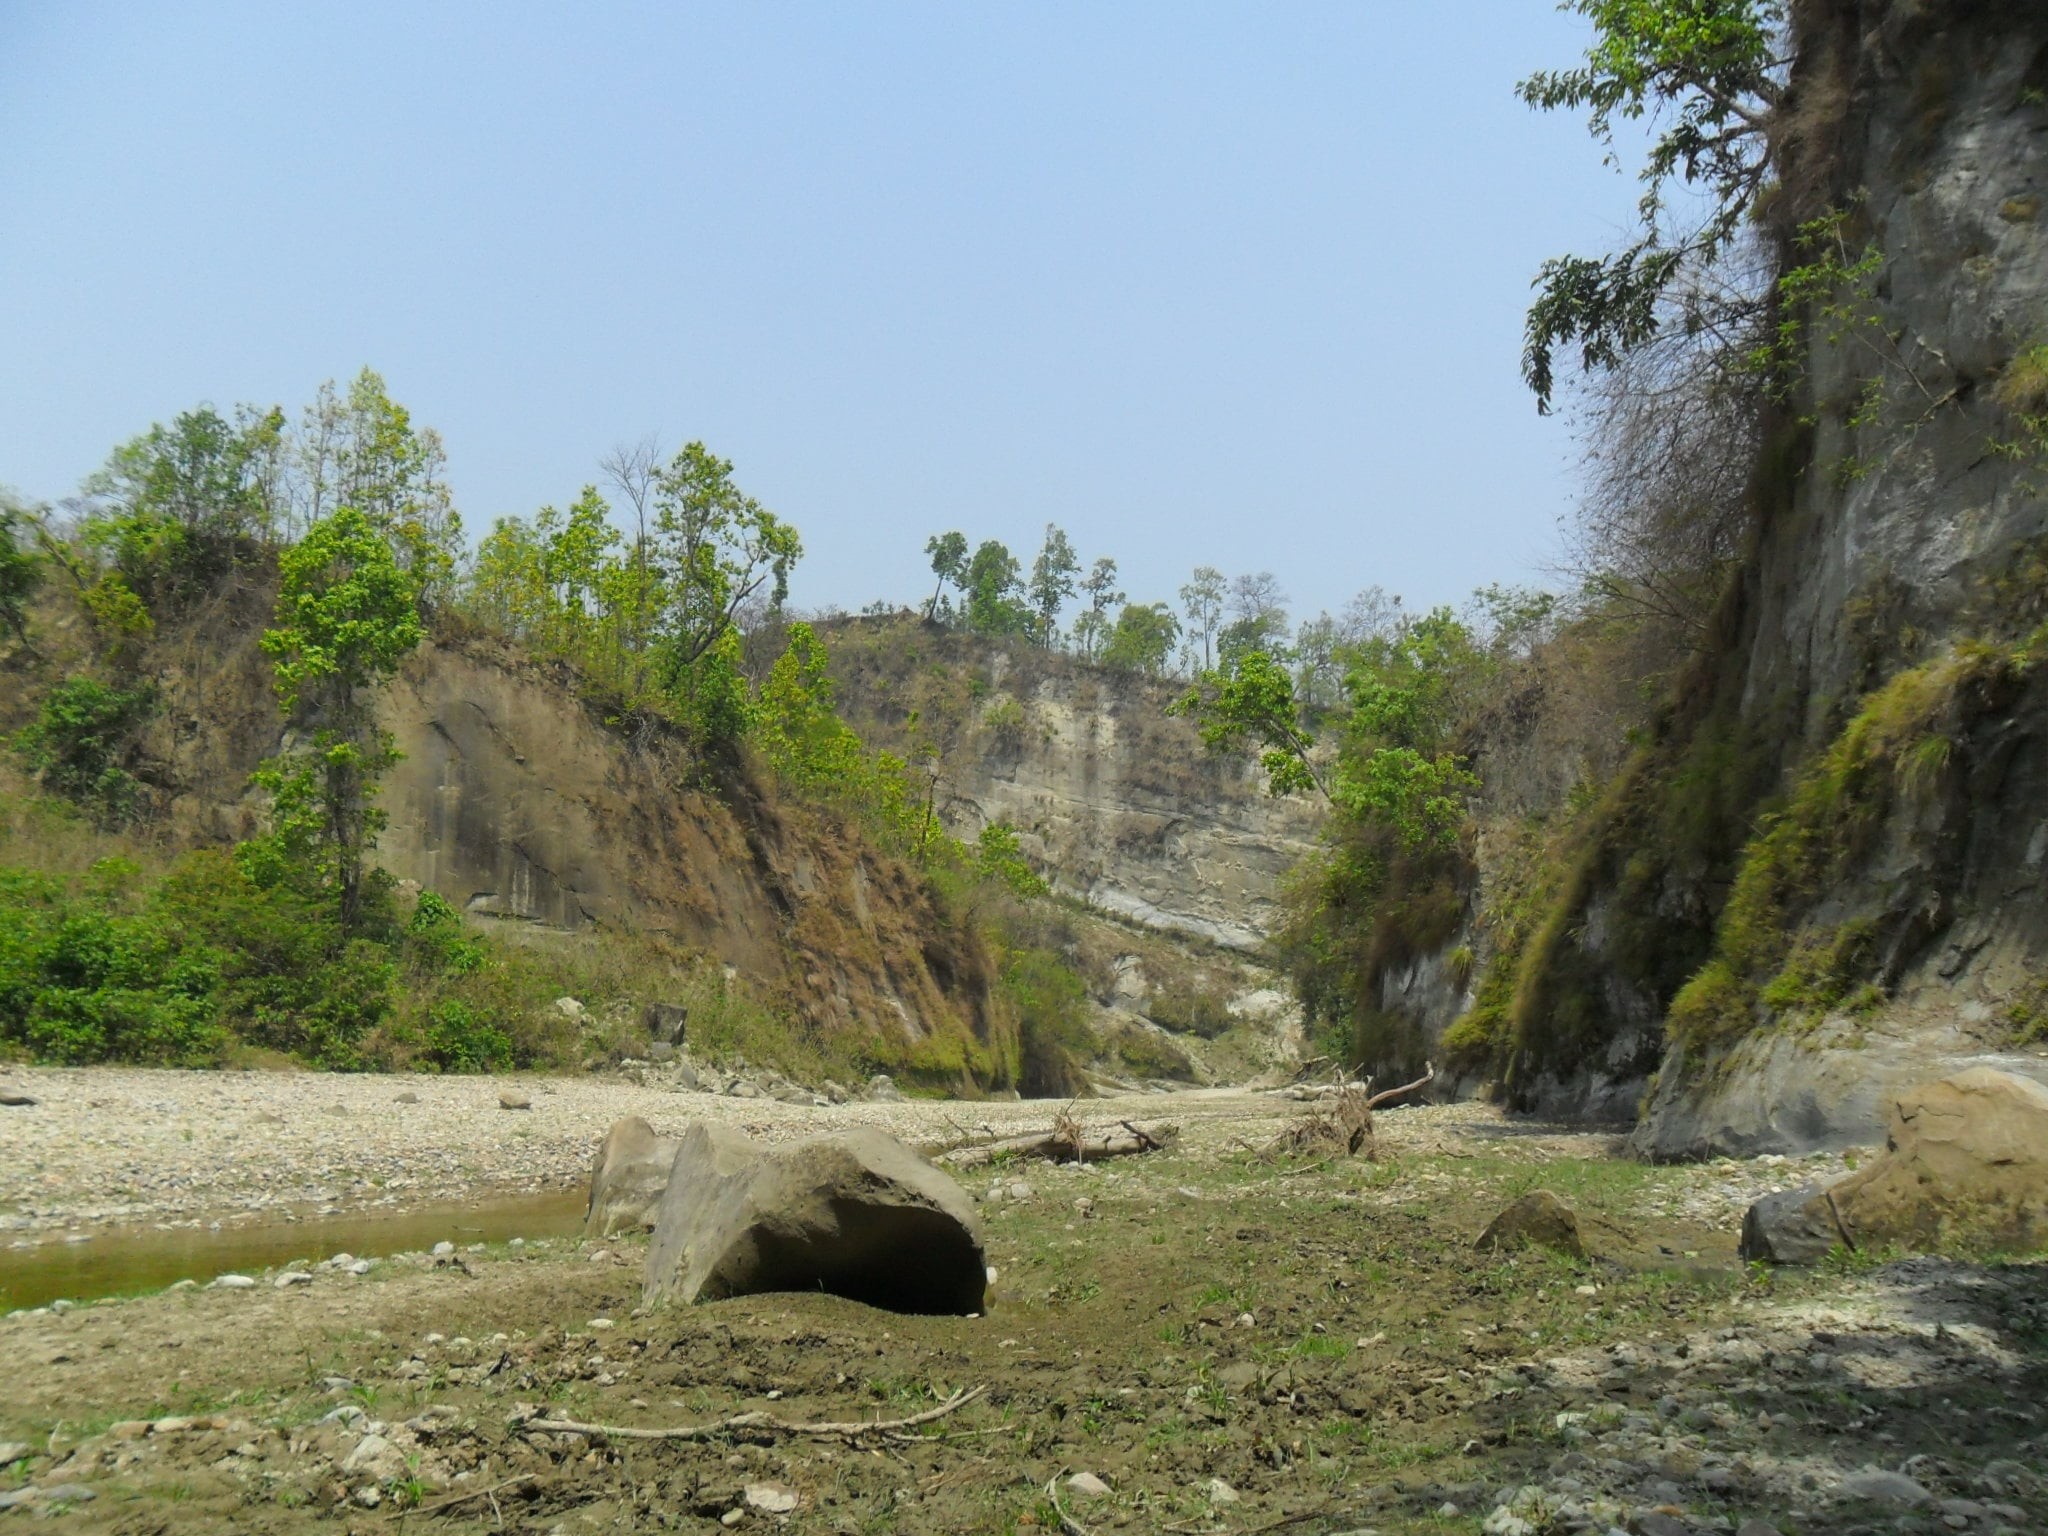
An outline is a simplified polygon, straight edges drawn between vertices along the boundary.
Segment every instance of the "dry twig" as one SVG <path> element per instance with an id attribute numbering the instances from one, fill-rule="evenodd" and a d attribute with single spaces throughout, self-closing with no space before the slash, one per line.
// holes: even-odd
<path id="1" fill-rule="evenodd" d="M 712 1439 L 740 1430 L 857 1439 L 872 1435 L 894 1433 L 943 1418 L 987 1392 L 986 1384 L 958 1392 L 933 1409 L 900 1419 L 886 1420 L 806 1423 L 781 1420 L 763 1411 L 751 1411 L 705 1425 L 648 1428 L 594 1424 L 568 1420 L 532 1419 L 524 1427 L 530 1431 L 548 1433 L 575 1433 L 618 1440 L 689 1441 Z"/>

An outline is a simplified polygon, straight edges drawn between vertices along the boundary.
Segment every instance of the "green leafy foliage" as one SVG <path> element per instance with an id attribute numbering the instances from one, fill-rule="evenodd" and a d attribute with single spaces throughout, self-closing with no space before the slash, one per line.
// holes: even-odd
<path id="1" fill-rule="evenodd" d="M 277 691 L 286 712 L 304 711 L 315 725 L 309 742 L 266 763 L 254 777 L 272 799 L 274 875 L 288 871 L 311 888 L 332 891 L 345 926 L 359 917 L 366 858 L 384 821 L 374 802 L 375 783 L 398 757 L 389 736 L 376 724 L 369 691 L 394 673 L 402 659 L 424 639 L 413 577 L 400 567 L 388 542 L 361 512 L 345 507 L 312 526 L 281 558 L 276 625 L 261 638 L 264 650 L 275 658 Z"/>
<path id="2" fill-rule="evenodd" d="M 1102 649 L 1101 660 L 1108 667 L 1155 677 L 1163 676 L 1180 633 L 1179 621 L 1165 603 L 1127 604 L 1122 610 Z"/>
<path id="3" fill-rule="evenodd" d="M 1070 1096 L 1082 1086 L 1082 1064 L 1095 1053 L 1097 1042 L 1088 1021 L 1086 990 L 1082 979 L 1053 952 L 1035 947 L 1012 951 L 1000 973 L 1000 990 L 1016 1014 L 1020 1059 L 1018 1087 L 1028 1097 Z"/>
<path id="4" fill-rule="evenodd" d="M 32 526 L 28 512 L 0 494 L 0 625 L 13 633 L 17 641 L 24 645 L 28 644 L 27 604 L 39 586 L 41 578 L 40 562 L 28 546 Z"/>
<path id="5" fill-rule="evenodd" d="M 1678 294 L 1681 324 L 1707 331 L 1726 320 L 1712 284 L 1681 285 L 1680 277 L 1712 267 L 1736 240 L 1770 177 L 1767 121 L 1781 94 L 1783 5 L 1779 0 L 1566 0 L 1564 7 L 1591 20 L 1594 38 L 1581 67 L 1534 73 L 1517 88 L 1522 99 L 1540 110 L 1584 110 L 1593 137 L 1611 150 L 1616 123 L 1649 119 L 1656 125 L 1640 175 L 1639 232 L 1621 251 L 1600 257 L 1565 256 L 1545 262 L 1526 323 L 1523 372 L 1542 409 L 1548 410 L 1555 390 L 1555 353 L 1573 343 L 1587 369 L 1606 369 L 1657 335 L 1667 322 L 1667 300 Z M 1668 195 L 1675 180 L 1692 193 L 1678 202 L 1686 217 L 1672 228 Z"/>
<path id="6" fill-rule="evenodd" d="M 102 825 L 118 825 L 134 818 L 140 808 L 140 786 L 126 766 L 136 733 L 154 711 L 157 696 L 152 686 L 119 689 L 82 673 L 60 680 L 43 695 L 36 719 L 18 734 L 16 745 L 27 767 L 46 789 L 88 810 Z"/>
<path id="7" fill-rule="evenodd" d="M 1017 830 L 1006 822 L 997 821 L 986 824 L 978 835 L 973 854 L 975 868 L 983 878 L 999 882 L 1019 897 L 1030 898 L 1046 894 L 1049 888 L 1046 881 L 1036 873 L 1022 853 Z"/>
<path id="8" fill-rule="evenodd" d="M 253 563 L 276 527 L 278 470 L 284 424 L 282 411 L 243 408 L 232 422 L 208 406 L 184 413 L 117 448 L 104 468 L 85 483 L 86 513 L 79 532 L 86 547 L 107 562 L 110 575 L 154 617 L 168 616 L 215 589 L 235 567 Z"/>

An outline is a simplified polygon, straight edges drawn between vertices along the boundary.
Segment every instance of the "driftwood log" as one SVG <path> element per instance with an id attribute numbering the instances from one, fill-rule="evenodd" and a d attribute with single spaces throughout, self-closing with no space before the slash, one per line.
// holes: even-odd
<path id="1" fill-rule="evenodd" d="M 1316 1097 L 1315 1106 L 1284 1129 L 1265 1150 L 1266 1156 L 1312 1154 L 1363 1156 L 1370 1160 L 1376 1155 L 1373 1119 L 1374 1110 L 1426 1087 L 1435 1077 L 1433 1064 L 1426 1064 L 1425 1075 L 1410 1083 L 1373 1094 L 1370 1082 L 1340 1082 L 1327 1094 Z"/>
<path id="2" fill-rule="evenodd" d="M 952 1149 L 939 1155 L 937 1160 L 955 1167 L 978 1167 L 1002 1157 L 1070 1162 L 1088 1162 L 1167 1149 L 1177 1140 L 1179 1125 L 1164 1123 L 1140 1125 L 1128 1121 L 1083 1125 L 1063 1115 L 1051 1131 L 1010 1137 Z"/>

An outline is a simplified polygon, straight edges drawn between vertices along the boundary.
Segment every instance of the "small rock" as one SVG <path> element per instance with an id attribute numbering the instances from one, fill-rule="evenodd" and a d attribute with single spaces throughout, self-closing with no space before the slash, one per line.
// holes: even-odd
<path id="1" fill-rule="evenodd" d="M 1934 1497 L 1926 1487 L 1904 1474 L 1872 1468 L 1847 1476 L 1838 1487 L 1838 1495 L 1845 1499 L 1862 1499 L 1917 1507 L 1929 1503 Z"/>
<path id="2" fill-rule="evenodd" d="M 34 1487 L 27 1487 L 0 1494 L 0 1513 L 31 1503 L 40 1496 L 41 1490 Z"/>
<path id="3" fill-rule="evenodd" d="M 1532 1245 L 1553 1249 L 1581 1259 L 1585 1254 L 1574 1210 L 1553 1192 L 1538 1189 L 1520 1198 L 1499 1213 L 1475 1242 L 1478 1251 L 1510 1250 Z"/>
<path id="4" fill-rule="evenodd" d="M 372 1262 L 366 1259 L 359 1259 L 347 1266 L 347 1272 L 353 1275 L 364 1275 L 370 1272 L 372 1268 Z"/>
<path id="5" fill-rule="evenodd" d="M 1693 1536 L 1692 1529 L 1680 1520 L 1659 1510 L 1637 1510 L 1632 1519 L 1632 1526 L 1639 1536 Z"/>
<path id="6" fill-rule="evenodd" d="M 903 1097 L 900 1091 L 887 1073 L 876 1073 L 869 1081 L 866 1091 L 866 1096 L 870 1101 L 885 1102 L 901 1102 Z"/>
<path id="7" fill-rule="evenodd" d="M 676 1057 L 676 1048 L 671 1044 L 658 1040 L 651 1043 L 648 1048 L 648 1059 L 653 1063 L 663 1065 L 673 1062 Z"/>
<path id="8" fill-rule="evenodd" d="M 64 1483 L 43 1488 L 40 1493 L 43 1500 L 50 1504 L 89 1502 L 97 1497 L 96 1491 L 90 1487 L 79 1483 Z"/>
<path id="9" fill-rule="evenodd" d="M 63 1315 L 75 1309 L 77 1304 L 68 1299 L 61 1299 L 50 1302 L 49 1309 L 55 1315 Z"/>
<path id="10" fill-rule="evenodd" d="M 355 1503 L 364 1509 L 374 1509 L 380 1506 L 383 1501 L 383 1495 L 376 1486 L 367 1484 L 356 1489 L 352 1496 Z"/>
<path id="11" fill-rule="evenodd" d="M 1440 1519 L 1447 1520 L 1459 1518 L 1461 1511 L 1455 1502 L 1446 1501 L 1436 1509 L 1435 1514 Z"/>
<path id="12" fill-rule="evenodd" d="M 729 1528 L 738 1526 L 745 1517 L 745 1509 L 740 1507 L 736 1507 L 723 1514 L 720 1518 L 720 1524 Z"/>
<path id="13" fill-rule="evenodd" d="M 1737 1529 L 1736 1536 L 1782 1536 L 1778 1528 L 1761 1518 L 1750 1518 L 1742 1523 Z"/>
<path id="14" fill-rule="evenodd" d="M 794 1491 L 778 1483 L 757 1483 L 747 1485 L 744 1490 L 744 1499 L 747 1506 L 770 1514 L 783 1514 L 791 1512 L 798 1506 L 798 1496 Z"/>
<path id="15" fill-rule="evenodd" d="M 531 1102 L 528 1096 L 509 1090 L 500 1093 L 498 1100 L 500 1108 L 505 1110 L 522 1111 L 531 1110 Z"/>
<path id="16" fill-rule="evenodd" d="M 349 1474 L 365 1474 L 381 1482 L 405 1476 L 408 1470 L 404 1456 L 398 1448 L 380 1434 L 366 1433 L 343 1463 L 342 1470 Z"/>
<path id="17" fill-rule="evenodd" d="M 444 1257 L 455 1253 L 455 1245 L 450 1240 L 443 1240 L 434 1244 L 431 1250 L 431 1255 L 435 1257 Z"/>
<path id="18" fill-rule="evenodd" d="M 185 1432 L 194 1427 L 194 1420 L 184 1417 L 165 1417 L 154 1421 L 149 1426 L 150 1433 L 154 1435 L 166 1436 Z"/>
<path id="19" fill-rule="evenodd" d="M 0 1091 L 0 1107 L 32 1107 L 38 1102 L 31 1096 L 11 1091 Z"/>
<path id="20" fill-rule="evenodd" d="M 1092 1199 L 1086 1196 L 1081 1196 L 1074 1201 L 1074 1208 L 1077 1214 L 1084 1219 L 1091 1217 L 1095 1209 L 1095 1205 Z"/>
<path id="21" fill-rule="evenodd" d="M 1078 1498 L 1095 1499 L 1111 1496 L 1112 1489 L 1102 1478 L 1090 1472 L 1083 1471 L 1068 1477 L 1066 1488 Z"/>
<path id="22" fill-rule="evenodd" d="M 576 998 L 565 996 L 556 999 L 552 1005 L 553 1011 L 567 1020 L 580 1023 L 588 1017 L 586 1008 Z"/>
<path id="23" fill-rule="evenodd" d="M 30 1447 L 26 1443 L 14 1442 L 0 1442 L 0 1469 L 13 1463 L 24 1459 L 30 1454 Z"/>
<path id="24" fill-rule="evenodd" d="M 1008 1188 L 1008 1198 L 1014 1201 L 1028 1201 L 1035 1198 L 1036 1192 L 1032 1184 L 1020 1179 L 1012 1182 Z"/>
<path id="25" fill-rule="evenodd" d="M 420 1102 L 417 1094 L 411 1090 L 407 1090 L 396 1095 L 394 1102 L 404 1105 L 415 1105 Z"/>
<path id="26" fill-rule="evenodd" d="M 242 1290 L 254 1288 L 257 1282 L 251 1277 L 238 1274 L 227 1274 L 218 1277 L 209 1284 L 208 1289 Z"/>
<path id="27" fill-rule="evenodd" d="M 1204 1494 L 1212 1505 L 1224 1505 L 1238 1503 L 1241 1496 L 1230 1484 L 1219 1477 L 1210 1479 L 1203 1487 Z"/>
<path id="28" fill-rule="evenodd" d="M 278 1275 L 273 1283 L 274 1287 L 281 1290 L 301 1285 L 312 1284 L 314 1276 L 306 1271 L 288 1271 Z"/>
<path id="29" fill-rule="evenodd" d="M 342 1104 L 336 1103 L 327 1106 L 324 1112 L 330 1116 L 343 1117 L 348 1117 L 351 1113 L 348 1107 Z"/>

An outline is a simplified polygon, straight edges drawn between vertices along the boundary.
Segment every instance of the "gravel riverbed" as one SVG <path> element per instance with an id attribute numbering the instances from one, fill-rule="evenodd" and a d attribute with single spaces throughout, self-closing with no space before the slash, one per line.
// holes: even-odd
<path id="1" fill-rule="evenodd" d="M 855 1124 L 871 1125 L 927 1149 L 984 1134 L 1016 1134 L 1048 1126 L 1058 1106 L 1046 1101 L 866 1101 L 821 1105 L 680 1089 L 678 1076 L 660 1071 L 586 1076 L 458 1077 L 102 1069 L 13 1069 L 0 1075 L 0 1092 L 36 1102 L 0 1109 L 0 1240 L 35 1244 L 122 1225 L 200 1226 L 378 1211 L 574 1187 L 586 1181 L 594 1150 L 608 1127 L 623 1115 L 642 1115 L 663 1135 L 677 1135 L 693 1119 L 714 1120 L 770 1140 L 791 1140 Z M 1206 1158 L 1226 1157 L 1263 1144 L 1300 1103 L 1250 1088 L 1084 1100 L 1076 1108 L 1083 1121 L 1168 1120 L 1182 1125 L 1189 1153 Z M 1553 1132 L 1539 1139 L 1489 1106 L 1468 1103 L 1382 1111 L 1382 1136 L 1391 1150 L 1468 1152 L 1518 1158 L 1612 1155 L 1618 1141 L 1599 1131 Z M 1681 1216 L 1723 1225 L 1761 1193 L 1840 1171 L 1840 1159 L 1719 1163 L 1684 1185 Z M 500 1097 L 525 1101 L 531 1108 L 506 1109 Z"/>

